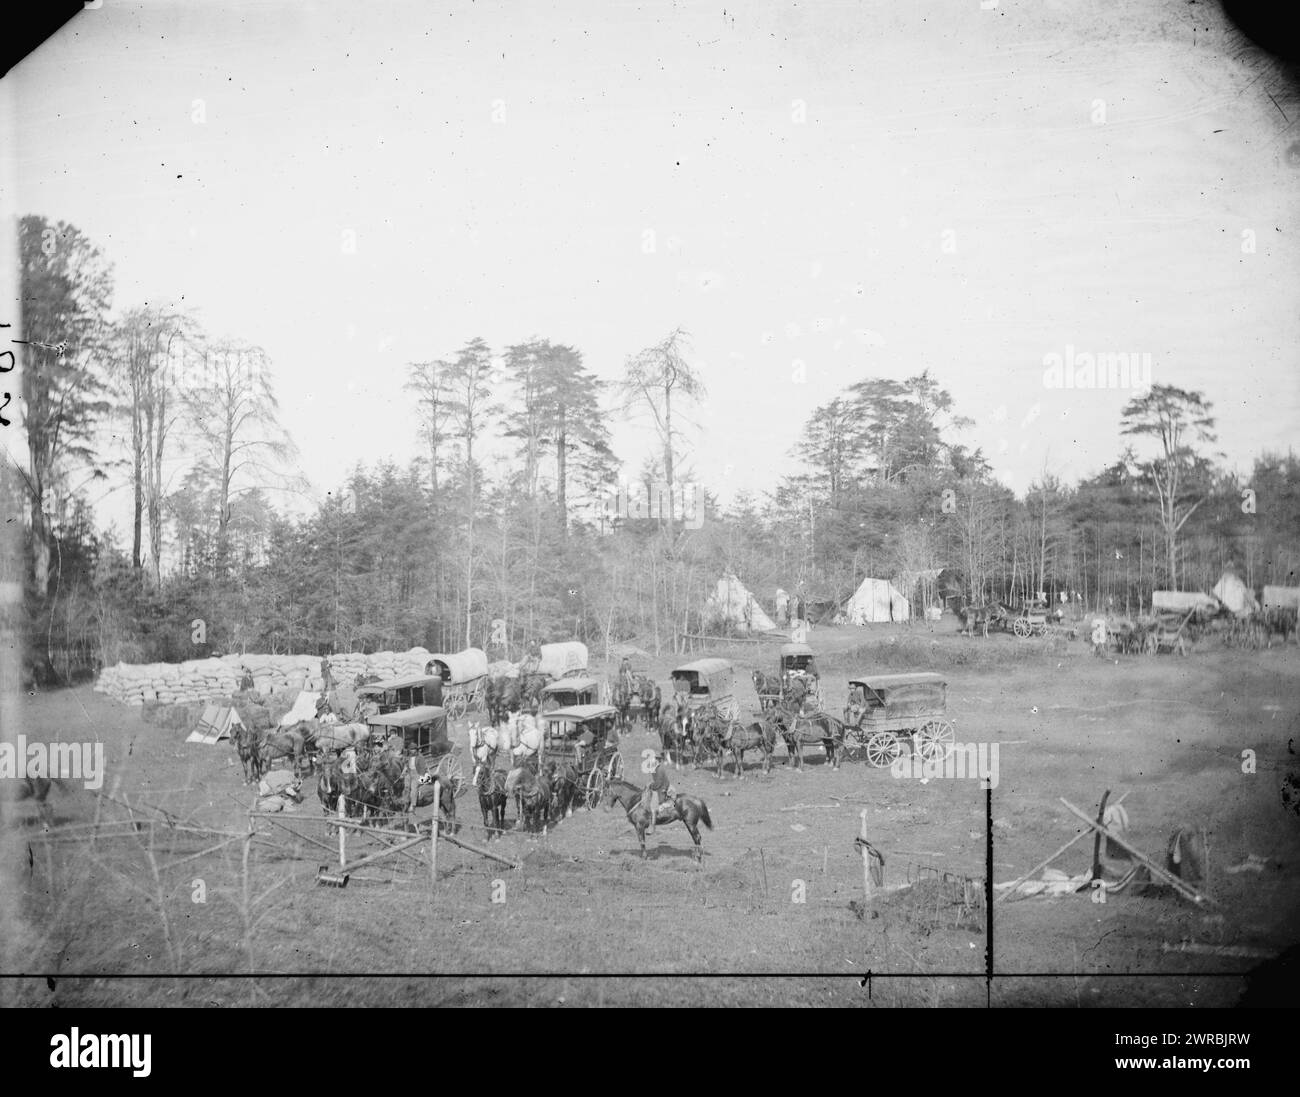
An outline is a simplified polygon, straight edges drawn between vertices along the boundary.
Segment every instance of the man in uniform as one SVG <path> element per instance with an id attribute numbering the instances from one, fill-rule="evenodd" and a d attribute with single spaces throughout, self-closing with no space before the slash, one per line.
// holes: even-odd
<path id="1" fill-rule="evenodd" d="M 335 684 L 332 675 L 328 657 L 322 657 L 321 666 L 322 692 L 327 693 L 331 691 L 335 688 Z"/>

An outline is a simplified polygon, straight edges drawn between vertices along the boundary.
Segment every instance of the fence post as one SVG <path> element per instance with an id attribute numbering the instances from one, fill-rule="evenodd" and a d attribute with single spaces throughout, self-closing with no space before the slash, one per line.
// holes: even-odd
<path id="1" fill-rule="evenodd" d="M 437 859 L 440 800 L 440 780 L 435 779 L 433 786 L 434 790 L 434 805 L 435 809 L 433 814 L 431 834 L 431 884 L 436 885 L 437 869 Z"/>
<path id="2" fill-rule="evenodd" d="M 873 885 L 870 870 L 870 856 L 867 844 L 867 810 L 863 809 L 860 814 L 861 824 L 861 833 L 862 845 L 860 849 L 862 857 L 864 878 L 864 916 L 870 904 L 873 894 Z"/>
<path id="3" fill-rule="evenodd" d="M 347 827 L 338 827 L 338 864 L 339 872 L 343 872 L 343 867 L 347 862 Z M 338 793 L 338 818 L 342 820 L 347 814 L 346 808 L 347 798 L 342 793 Z"/>

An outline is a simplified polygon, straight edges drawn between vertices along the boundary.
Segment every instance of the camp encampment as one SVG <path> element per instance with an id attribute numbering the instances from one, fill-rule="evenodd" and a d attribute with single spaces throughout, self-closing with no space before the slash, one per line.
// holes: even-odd
<path id="1" fill-rule="evenodd" d="M 719 580 L 716 588 L 705 602 L 704 619 L 708 621 L 749 631 L 773 631 L 776 626 L 751 593 L 735 575 L 728 573 Z"/>
<path id="2" fill-rule="evenodd" d="M 857 625 L 907 621 L 910 617 L 910 605 L 907 598 L 887 580 L 865 578 L 852 597 L 845 603 L 844 614 L 848 623 Z"/>
<path id="3" fill-rule="evenodd" d="M 205 708 L 199 722 L 185 741 L 214 745 L 225 739 L 231 739 L 235 727 L 245 727 L 234 707 L 208 704 Z"/>
<path id="4" fill-rule="evenodd" d="M 1244 616 L 1258 609 L 1258 604 L 1251 590 L 1233 572 L 1224 572 L 1220 579 L 1213 589 L 1213 594 L 1223 606 L 1235 615 Z"/>

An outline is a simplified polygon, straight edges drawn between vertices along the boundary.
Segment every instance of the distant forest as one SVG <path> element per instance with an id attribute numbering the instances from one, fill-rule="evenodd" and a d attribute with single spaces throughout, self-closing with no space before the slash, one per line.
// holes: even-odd
<path id="1" fill-rule="evenodd" d="M 192 310 L 156 303 L 114 308 L 112 267 L 97 246 L 74 226 L 29 215 L 21 220 L 22 406 L 28 453 L 11 452 L 3 472 L 8 499 L 22 499 L 28 549 L 26 584 L 29 672 L 45 682 L 65 682 L 115 662 L 172 661 L 234 650 L 288 653 L 480 646 L 514 659 L 531 639 L 582 638 L 595 647 L 627 639 L 656 652 L 680 650 L 681 634 L 721 628 L 703 617 L 705 600 L 724 571 L 735 573 L 770 610 L 777 586 L 814 603 L 843 600 L 868 576 L 895 580 L 916 612 L 952 597 L 1013 602 L 1035 592 L 1078 591 L 1085 606 L 1135 614 L 1150 603 L 1152 589 L 1206 589 L 1229 567 L 1251 586 L 1295 582 L 1300 563 L 1300 464 L 1294 454 L 1260 454 L 1245 481 L 1215 463 L 1214 409 L 1204 394 L 1161 385 L 1135 393 L 1121 414 L 1128 447 L 1084 482 L 1067 486 L 1047 471 L 1021 498 L 997 483 L 983 454 L 960 443 L 968 421 L 927 371 L 902 382 L 867 376 L 813 411 L 791 456 L 796 473 L 724 507 L 691 474 L 689 415 L 708 385 L 681 330 L 628 355 L 621 379 L 603 383 L 586 369 L 580 349 L 540 338 L 496 348 L 482 339 L 408 366 L 407 394 L 421 412 L 417 459 L 360 465 L 309 515 L 274 504 L 306 491 L 292 443 L 278 422 L 273 363 L 255 344 L 206 333 Z M 133 521 L 119 537 L 96 527 L 90 502 L 115 485 L 131 493 Z M 656 457 L 634 472 L 621 469 L 609 423 L 624 437 L 648 431 Z M 621 478 L 631 482 L 625 506 L 611 507 Z M 510 458 L 483 460 L 505 441 Z M 646 498 L 676 499 L 651 511 Z"/>

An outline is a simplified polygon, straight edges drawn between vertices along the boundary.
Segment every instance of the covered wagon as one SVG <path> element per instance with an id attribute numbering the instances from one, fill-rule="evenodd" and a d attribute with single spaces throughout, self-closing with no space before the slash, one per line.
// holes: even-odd
<path id="1" fill-rule="evenodd" d="M 589 657 L 586 645 L 578 640 L 540 645 L 540 657 L 535 673 L 543 675 L 552 680 L 558 680 L 568 676 L 587 674 Z"/>
<path id="2" fill-rule="evenodd" d="M 672 671 L 672 686 L 680 711 L 690 713 L 709 705 L 714 706 L 720 715 L 728 719 L 738 719 L 740 714 L 739 701 L 736 690 L 734 666 L 728 660 L 717 658 L 705 658 L 680 666 Z"/>
<path id="3" fill-rule="evenodd" d="M 488 674 L 488 660 L 485 652 L 477 648 L 468 648 L 460 652 L 449 654 L 439 653 L 430 656 L 426 666 L 427 673 L 441 677 L 443 702 L 449 716 L 456 718 L 463 716 L 472 707 L 482 707 Z"/>

